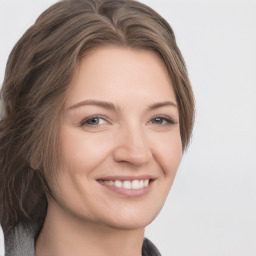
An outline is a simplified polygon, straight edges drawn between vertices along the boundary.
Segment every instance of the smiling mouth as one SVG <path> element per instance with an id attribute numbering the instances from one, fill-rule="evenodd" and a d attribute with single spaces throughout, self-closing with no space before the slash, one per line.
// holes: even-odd
<path id="1" fill-rule="evenodd" d="M 151 179 L 147 179 L 143 180 L 144 179 L 140 180 L 123 180 L 125 181 L 117 180 L 101 180 L 102 183 L 108 186 L 112 186 L 117 188 L 132 189 L 140 189 L 148 187 L 150 180 Z"/>
<path id="2" fill-rule="evenodd" d="M 141 175 L 139 176 L 107 176 L 97 179 L 97 181 L 103 188 L 113 192 L 116 194 L 119 194 L 126 197 L 138 197 L 143 196 L 149 193 L 153 188 L 154 182 L 157 178 L 156 176 L 148 175 Z"/>

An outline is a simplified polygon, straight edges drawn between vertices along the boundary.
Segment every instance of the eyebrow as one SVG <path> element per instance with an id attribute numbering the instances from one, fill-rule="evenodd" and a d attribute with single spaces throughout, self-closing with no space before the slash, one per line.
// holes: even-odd
<path id="1" fill-rule="evenodd" d="M 89 105 L 93 105 L 101 107 L 109 110 L 116 111 L 120 111 L 120 107 L 113 104 L 114 103 L 104 101 L 92 100 L 87 100 L 83 101 L 73 105 L 67 109 L 70 110 L 75 109 L 79 107 Z"/>
<path id="2" fill-rule="evenodd" d="M 149 110 L 153 110 L 158 108 L 166 106 L 170 106 L 177 107 L 177 104 L 171 101 L 163 101 L 165 102 L 161 102 L 153 104 L 148 107 Z"/>
<path id="3" fill-rule="evenodd" d="M 118 112 L 122 111 L 119 105 L 114 105 L 113 103 L 104 101 L 94 100 L 86 100 L 75 104 L 68 108 L 68 110 L 76 109 L 83 106 L 90 105 L 98 106 L 106 109 Z M 163 101 L 165 102 L 160 102 L 152 104 L 148 106 L 147 110 L 153 110 L 162 107 L 166 106 L 170 106 L 177 107 L 177 104 L 171 101 Z"/>

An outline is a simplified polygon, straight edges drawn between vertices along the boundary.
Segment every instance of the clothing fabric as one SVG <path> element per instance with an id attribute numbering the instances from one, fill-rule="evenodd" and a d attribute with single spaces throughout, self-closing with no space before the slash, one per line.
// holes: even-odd
<path id="1" fill-rule="evenodd" d="M 35 256 L 35 247 L 34 245 L 35 241 L 35 237 L 37 237 L 38 233 L 38 229 L 36 225 L 28 224 L 24 224 L 24 223 L 18 225 L 7 234 L 6 233 L 4 237 L 5 243 L 5 256 Z M 142 252 L 142 256 L 161 256 L 160 252 L 158 250 L 155 246 L 149 239 L 145 238 L 143 243 Z M 87 255 L 85 252 L 85 256 L 88 256 L 90 255 Z"/>

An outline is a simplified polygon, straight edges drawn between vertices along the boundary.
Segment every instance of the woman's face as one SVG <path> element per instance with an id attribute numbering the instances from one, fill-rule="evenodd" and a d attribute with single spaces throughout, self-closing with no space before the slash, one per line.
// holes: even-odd
<path id="1" fill-rule="evenodd" d="M 135 229 L 144 227 L 152 221 L 162 208 L 172 184 L 182 156 L 182 147 L 179 129 L 179 116 L 174 91 L 166 69 L 160 57 L 151 51 L 116 47 L 97 48 L 83 59 L 71 86 L 65 108 L 65 112 L 60 135 L 61 140 L 62 166 L 59 171 L 58 181 L 60 185 L 53 189 L 58 207 L 75 217 L 83 220 L 116 228 L 127 229 Z"/>

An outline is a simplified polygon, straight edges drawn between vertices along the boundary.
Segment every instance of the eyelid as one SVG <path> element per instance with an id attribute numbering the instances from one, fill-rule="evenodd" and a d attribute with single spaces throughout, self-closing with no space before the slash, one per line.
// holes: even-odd
<path id="1" fill-rule="evenodd" d="M 109 119 L 106 116 L 98 114 L 94 115 L 96 114 L 89 116 L 83 119 L 79 124 L 80 127 L 85 126 L 93 127 L 97 127 L 105 124 L 94 125 L 86 124 L 87 121 L 91 119 L 96 118 L 103 119 L 106 123 L 110 123 Z M 177 123 L 174 119 L 169 116 L 165 115 L 157 115 L 153 117 L 146 123 L 149 124 L 151 123 L 153 119 L 157 118 L 161 118 L 167 122 L 167 124 L 155 124 L 158 125 L 162 126 L 166 125 L 170 125 L 177 124 Z"/>
<path id="2" fill-rule="evenodd" d="M 91 115 L 91 116 L 84 118 L 79 124 L 80 127 L 85 126 L 96 127 L 101 125 L 92 125 L 86 124 L 87 121 L 91 119 L 96 118 L 103 119 L 104 121 L 109 123 L 108 118 L 104 117 L 106 116 L 100 115 Z"/>
<path id="3" fill-rule="evenodd" d="M 165 121 L 169 123 L 166 125 L 170 125 L 177 124 L 177 123 L 174 119 L 169 116 L 165 115 L 157 115 L 153 117 L 148 121 L 148 123 L 152 121 L 153 119 L 157 118 L 161 118 L 165 120 Z M 161 125 L 163 124 L 158 124 Z"/>

